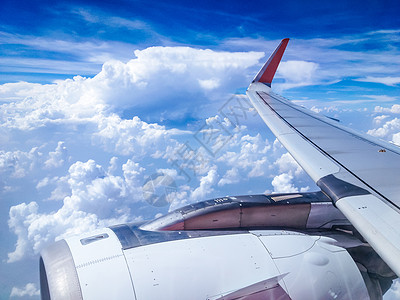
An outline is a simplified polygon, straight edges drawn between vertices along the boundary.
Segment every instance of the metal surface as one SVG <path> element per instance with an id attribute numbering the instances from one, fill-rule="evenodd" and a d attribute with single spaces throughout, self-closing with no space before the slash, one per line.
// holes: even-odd
<path id="1" fill-rule="evenodd" d="M 295 130 L 289 126 L 286 122 L 266 105 L 264 101 L 258 94 L 259 91 L 272 94 L 271 89 L 264 85 L 265 84 L 254 82 L 248 89 L 247 94 L 253 105 L 270 129 L 290 153 L 293 157 L 311 177 L 315 182 L 325 176 L 338 172 L 340 168 L 337 164 L 329 159 L 315 147 L 308 142 L 303 138 L 297 134 Z M 288 101 L 277 95 L 273 94 L 273 99 L 278 99 L 281 101 Z M 277 101 L 278 104 L 281 103 Z"/>
<path id="2" fill-rule="evenodd" d="M 235 231 L 231 230 L 221 231 L 216 230 L 208 231 L 203 230 L 199 231 L 192 231 L 188 230 L 182 231 L 156 231 L 144 230 L 139 228 L 135 225 L 129 224 L 123 224 L 115 226 L 109 227 L 115 234 L 118 238 L 121 244 L 122 249 L 125 250 L 132 248 L 166 242 L 187 239 L 192 239 L 196 238 L 238 234 L 244 234 L 249 232 L 247 231 Z"/>
<path id="3" fill-rule="evenodd" d="M 261 230 L 241 234 L 209 236 L 190 239 L 179 239 L 128 249 L 124 251 L 135 288 L 137 299 L 176 299 L 178 292 L 181 299 L 262 299 L 255 296 L 264 297 L 281 296 L 285 299 L 329 299 L 334 296 L 334 299 L 368 299 L 367 290 L 357 266 L 345 249 L 335 244 L 335 238 L 323 238 L 319 235 L 311 236 L 296 232 L 277 230 Z"/>
<path id="4" fill-rule="evenodd" d="M 318 180 L 316 184 L 321 188 L 321 190 L 325 192 L 335 203 L 340 199 L 346 197 L 364 195 L 371 194 L 366 190 L 364 189 L 352 184 L 337 178 L 333 175 L 328 175 Z"/>
<path id="5" fill-rule="evenodd" d="M 124 251 L 138 298 L 139 300 L 152 299 L 206 299 L 213 298 L 269 278 L 278 276 L 280 274 L 265 248 L 253 234 L 248 234 L 216 236 L 179 240 L 133 248 Z"/>
<path id="6" fill-rule="evenodd" d="M 70 250 L 65 240 L 61 240 L 44 249 L 41 253 L 40 276 L 42 299 L 50 299 L 54 300 L 65 299 L 83 299 L 80 284 L 72 255 Z"/>
<path id="7" fill-rule="evenodd" d="M 150 222 L 144 224 L 139 228 L 150 231 L 173 231 L 219 229 L 243 229 L 266 228 L 294 228 L 298 229 L 315 228 L 329 228 L 335 225 L 350 225 L 346 219 L 332 204 L 330 199 L 321 192 L 313 192 L 309 193 L 289 193 L 265 195 L 230 196 L 209 200 L 186 206 Z M 314 207 L 311 212 L 312 205 L 325 203 L 324 209 L 325 215 L 321 215 L 321 210 Z"/>
<path id="8" fill-rule="evenodd" d="M 71 237 L 66 239 L 74 260 L 76 272 L 78 276 L 83 299 L 87 300 L 108 299 L 131 300 L 136 300 L 135 292 L 132 283 L 130 274 L 126 262 L 124 254 L 121 248 L 121 243 L 113 231 L 107 228 L 87 233 L 77 237 Z M 108 236 L 107 238 L 97 239 L 93 243 L 82 244 L 81 240 L 90 239 L 97 236 Z"/>
<path id="9" fill-rule="evenodd" d="M 334 206 L 331 202 L 315 202 L 311 203 L 311 207 L 309 217 L 307 221 L 306 228 L 310 229 L 319 228 L 326 228 L 328 229 L 336 227 L 345 226 L 351 226 L 351 224 L 346 218 L 341 211 Z"/>
<path id="10" fill-rule="evenodd" d="M 366 196 L 356 196 L 340 199 L 336 204 L 358 230 L 361 234 L 382 258 L 392 269 L 399 277 L 400 271 L 400 237 L 399 233 L 400 223 L 400 219 L 396 211 L 388 208 L 381 200 L 372 195 L 368 195 Z"/>
<path id="11" fill-rule="evenodd" d="M 283 39 L 279 45 L 259 72 L 256 76 L 253 81 L 261 82 L 271 87 L 271 83 L 275 74 L 280 61 L 284 52 L 289 41 L 289 39 Z"/>
<path id="12" fill-rule="evenodd" d="M 294 104 L 284 100 L 272 93 L 268 93 L 264 92 L 256 92 L 264 103 L 264 107 L 268 107 L 274 114 L 283 121 L 288 130 L 309 143 L 309 146 L 316 149 L 329 160 L 335 163 L 341 168 L 340 172 L 352 174 L 352 178 L 357 180 L 354 184 L 363 188 L 366 187 L 387 201 L 399 207 L 400 203 L 400 171 L 400 149 L 393 145 L 366 135 L 358 133 L 344 126 L 325 117 L 299 107 Z M 338 172 L 330 172 L 333 174 Z"/>
<path id="13" fill-rule="evenodd" d="M 287 291 L 292 299 L 369 299 L 368 293 L 365 284 L 356 264 L 347 252 L 341 247 L 335 245 L 335 239 L 318 236 L 296 234 L 288 232 L 287 234 L 275 235 L 265 234 L 261 231 L 256 231 L 257 234 L 274 259 L 274 262 L 282 274 L 287 274 L 283 279 Z"/>
<path id="14" fill-rule="evenodd" d="M 209 299 L 212 300 L 232 300 L 236 299 L 247 300 L 260 300 L 264 299 L 275 300 L 289 300 L 291 299 L 284 289 L 279 285 L 279 281 L 287 274 L 275 277 L 274 277 L 251 285 L 228 294 L 221 297 Z"/>

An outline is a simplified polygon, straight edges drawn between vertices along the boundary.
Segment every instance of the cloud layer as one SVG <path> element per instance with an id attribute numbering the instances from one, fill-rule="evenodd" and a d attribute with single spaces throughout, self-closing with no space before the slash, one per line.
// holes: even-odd
<path id="1" fill-rule="evenodd" d="M 135 52 L 136 57 L 126 63 L 114 60 L 104 63 L 101 72 L 92 78 L 77 77 L 44 85 L 24 82 L 1 85 L 0 133 L 11 141 L 0 153 L 1 192 L 5 195 L 15 194 L 25 200 L 10 206 L 8 225 L 17 238 L 14 250 L 8 253 L 7 261 L 11 263 L 39 253 L 42 248 L 56 239 L 120 222 L 142 220 L 192 202 L 204 200 L 211 196 L 229 192 L 231 186 L 245 178 L 259 179 L 268 187 L 268 180 L 264 179 L 274 168 L 267 158 L 269 151 L 274 155 L 268 140 L 257 133 L 252 133 L 243 122 L 255 117 L 245 97 L 239 96 L 232 98 L 228 94 L 247 79 L 248 69 L 257 64 L 263 52 L 221 52 L 183 47 L 152 47 Z M 197 119 L 192 125 L 175 128 L 144 121 L 140 116 L 124 117 L 124 112 L 127 108 L 132 112 L 140 111 L 144 116 L 159 111 L 168 105 L 172 115 L 177 117 L 195 106 L 203 107 L 203 114 L 208 114 L 207 109 L 215 107 L 215 115 L 205 120 Z M 178 185 L 173 193 L 168 207 L 155 210 L 144 200 L 142 186 L 148 176 L 155 172 L 168 173 Z M 230 115 L 226 109 L 239 106 L 239 114 Z M 23 184 L 30 181 L 30 191 L 24 191 Z M 261 186 L 257 192 L 265 191 L 265 186 Z M 226 106 L 220 99 L 229 99 Z"/>
<path id="2" fill-rule="evenodd" d="M 3 199 L 18 199 L 9 201 L 8 226 L 15 245 L 3 259 L 10 264 L 36 257 L 42 248 L 53 241 L 70 235 L 121 222 L 141 221 L 193 202 L 223 195 L 270 192 L 301 192 L 315 189 L 315 186 L 297 164 L 268 131 L 242 95 L 231 96 L 237 87 L 246 86 L 251 79 L 247 76 L 259 67 L 263 52 L 232 52 L 198 49 L 187 47 L 151 47 L 134 52 L 136 57 L 127 61 L 111 60 L 105 63 L 97 75 L 90 78 L 78 76 L 48 84 L 21 82 L 0 85 L 0 138 L 3 142 L 0 151 L 0 192 Z M 311 56 L 302 61 L 293 53 L 288 53 L 290 59 L 279 68 L 278 79 L 284 80 L 278 88 L 283 89 L 330 82 L 340 78 L 338 72 L 327 75 L 326 60 L 338 60 L 341 55 L 330 49 L 331 56 L 325 54 L 322 62 L 311 62 Z M 369 134 L 400 144 L 399 105 L 385 106 L 381 105 L 367 115 Z M 169 195 L 167 207 L 152 207 L 143 196 L 143 187 L 151 174 L 168 174 L 177 186 Z M 341 116 L 348 112 L 337 102 L 330 105 L 308 101 L 315 111 L 330 115 Z M 36 286 L 30 284 L 21 288 L 15 287 L 10 294 L 14 297 L 38 294 Z M 341 43 L 329 44 L 327 40 L 320 40 L 320 47 L 332 47 Z M 344 68 L 345 73 L 358 78 L 358 72 Z M 126 24 L 126 26 L 145 26 L 142 24 Z M 365 95 L 370 102 L 377 100 Z"/>

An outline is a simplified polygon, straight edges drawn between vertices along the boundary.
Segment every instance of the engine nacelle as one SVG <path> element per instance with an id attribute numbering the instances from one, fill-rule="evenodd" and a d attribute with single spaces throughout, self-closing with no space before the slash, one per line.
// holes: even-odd
<path id="1" fill-rule="evenodd" d="M 331 200 L 321 192 L 310 192 L 308 193 L 290 193 L 266 195 L 249 195 L 230 197 L 230 196 L 213 199 L 185 206 L 147 223 L 141 226 L 142 229 L 153 231 L 156 230 L 196 230 L 219 229 L 279 228 L 312 229 L 330 229 L 334 227 L 347 227 L 352 225 L 341 212 L 333 205 Z"/>
<path id="2" fill-rule="evenodd" d="M 57 242 L 41 252 L 41 287 L 42 299 L 131 299 L 135 300 L 164 299 L 261 299 L 256 297 L 279 299 L 368 299 L 367 289 L 359 269 L 347 251 L 339 245 L 344 243 L 358 245 L 359 241 L 347 235 L 337 234 L 333 237 L 318 235 L 310 235 L 292 231 L 276 230 L 236 231 L 147 231 L 130 224 L 126 224 L 100 230 L 77 237 L 68 238 Z"/>

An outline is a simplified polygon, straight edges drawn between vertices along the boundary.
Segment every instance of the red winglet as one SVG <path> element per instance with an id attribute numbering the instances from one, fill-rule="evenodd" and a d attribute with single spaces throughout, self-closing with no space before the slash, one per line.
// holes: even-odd
<path id="1" fill-rule="evenodd" d="M 287 45 L 289 40 L 288 38 L 284 39 L 283 39 L 279 45 L 270 57 L 263 67 L 256 76 L 253 81 L 254 82 L 260 82 L 264 83 L 270 87 L 271 87 L 271 83 L 276 72 L 278 66 L 280 62 Z"/>

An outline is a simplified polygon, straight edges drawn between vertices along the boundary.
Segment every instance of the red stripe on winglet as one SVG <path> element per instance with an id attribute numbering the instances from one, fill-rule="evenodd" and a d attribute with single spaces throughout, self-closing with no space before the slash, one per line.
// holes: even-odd
<path id="1" fill-rule="evenodd" d="M 279 45 L 262 68 L 253 81 L 253 82 L 257 81 L 260 82 L 265 83 L 270 86 L 282 57 L 288 43 L 289 39 L 288 38 L 284 39 L 283 39 Z"/>

